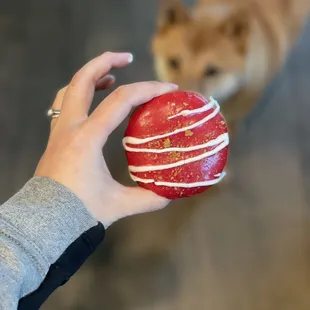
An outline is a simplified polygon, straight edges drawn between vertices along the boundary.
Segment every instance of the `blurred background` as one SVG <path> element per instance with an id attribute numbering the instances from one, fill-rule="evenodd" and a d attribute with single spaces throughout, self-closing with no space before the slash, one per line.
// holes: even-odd
<path id="1" fill-rule="evenodd" d="M 310 24 L 298 41 L 285 67 L 270 85 L 256 108 L 241 126 L 231 150 L 231 158 L 234 167 L 233 180 L 207 199 L 202 196 L 175 202 L 162 211 L 123 220 L 109 228 L 105 242 L 76 275 L 63 287 L 57 290 L 42 308 L 46 310 L 57 309 L 169 310 L 209 309 L 216 310 L 310 310 L 310 167 Z M 32 175 L 46 144 L 49 128 L 45 113 L 58 89 L 67 83 L 75 71 L 88 60 L 106 50 L 134 52 L 135 61 L 131 66 L 115 73 L 119 84 L 154 78 L 150 49 L 150 42 L 156 18 L 156 0 L 150 0 L 64 0 L 43 1 L 35 0 L 1 0 L 0 8 L 0 202 L 4 201 L 17 191 Z M 130 185 L 121 139 L 126 125 L 125 121 L 110 138 L 105 153 L 111 172 L 117 180 Z M 99 103 L 105 94 L 98 94 L 94 102 Z"/>

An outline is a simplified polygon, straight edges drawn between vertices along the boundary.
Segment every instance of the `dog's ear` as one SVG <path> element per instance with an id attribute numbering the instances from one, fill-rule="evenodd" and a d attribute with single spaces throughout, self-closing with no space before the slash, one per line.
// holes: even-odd
<path id="1" fill-rule="evenodd" d="M 189 22 L 191 18 L 189 13 L 184 5 L 178 0 L 159 0 L 159 13 L 158 26 L 160 30 L 166 29 L 168 27 L 172 25 L 185 23 Z"/>
<path id="2" fill-rule="evenodd" d="M 240 9 L 235 11 L 227 17 L 225 19 L 218 27 L 219 31 L 224 35 L 228 37 L 235 42 L 238 49 L 241 53 L 245 52 L 248 39 L 250 31 L 250 20 L 249 11 L 245 9 Z"/>

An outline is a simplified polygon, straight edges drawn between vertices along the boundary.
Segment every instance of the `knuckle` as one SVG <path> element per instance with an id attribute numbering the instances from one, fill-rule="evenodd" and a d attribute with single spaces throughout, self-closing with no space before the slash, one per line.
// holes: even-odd
<path id="1" fill-rule="evenodd" d="M 74 86 L 76 82 L 80 81 L 82 79 L 83 75 L 83 68 L 81 69 L 77 72 L 74 75 L 70 84 L 72 85 L 70 86 Z"/>
<path id="2" fill-rule="evenodd" d="M 97 82 L 97 81 L 92 79 L 94 79 L 94 67 L 96 63 L 96 59 L 94 59 L 90 61 L 85 65 L 79 71 L 75 73 L 71 81 L 70 85 L 71 89 L 73 87 L 75 87 L 75 85 L 81 83 L 86 80 L 90 80 L 88 79 L 94 80 L 91 82 Z M 114 53 L 108 51 L 103 54 L 105 59 L 105 61 L 109 62 L 109 60 L 113 57 Z"/>
<path id="3" fill-rule="evenodd" d="M 120 86 L 112 93 L 113 95 L 116 99 L 120 99 L 124 97 L 126 92 L 127 92 L 128 86 L 129 85 L 123 85 L 121 86 Z"/>
<path id="4" fill-rule="evenodd" d="M 68 86 L 64 87 L 58 90 L 57 95 L 57 97 L 62 97 L 65 92 L 67 88 L 67 87 Z"/>
<path id="5" fill-rule="evenodd" d="M 75 74 L 72 79 L 70 85 L 71 88 L 74 88 L 77 84 L 81 84 L 93 79 L 93 72 L 94 70 L 93 65 L 92 63 L 88 63 L 76 73 Z"/>
<path id="6" fill-rule="evenodd" d="M 76 84 L 78 84 L 80 79 L 80 73 L 76 73 L 73 77 L 69 85 L 68 86 L 70 93 L 70 94 L 75 91 L 76 87 Z"/>
<path id="7" fill-rule="evenodd" d="M 103 57 L 109 58 L 113 56 L 113 53 L 109 51 L 106 51 L 103 55 L 105 56 Z"/>

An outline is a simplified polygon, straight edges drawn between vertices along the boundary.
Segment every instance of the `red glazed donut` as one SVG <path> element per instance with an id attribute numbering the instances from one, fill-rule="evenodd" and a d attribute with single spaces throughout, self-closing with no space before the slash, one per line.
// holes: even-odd
<path id="1" fill-rule="evenodd" d="M 189 197 L 201 193 L 221 180 L 225 174 L 223 170 L 226 164 L 228 151 L 229 137 L 226 123 L 220 112 L 220 107 L 214 99 L 207 100 L 202 96 L 194 92 L 176 91 L 155 98 L 138 108 L 130 118 L 123 142 L 128 162 L 130 177 L 142 187 L 152 191 L 161 196 L 171 199 L 175 199 L 183 197 Z"/>

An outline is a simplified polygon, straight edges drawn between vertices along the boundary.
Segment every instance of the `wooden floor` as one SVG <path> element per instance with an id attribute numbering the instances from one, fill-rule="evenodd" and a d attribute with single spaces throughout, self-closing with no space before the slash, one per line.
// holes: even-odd
<path id="1" fill-rule="evenodd" d="M 232 149 L 233 175 L 232 185 L 228 185 L 215 194 L 176 202 L 164 211 L 132 218 L 120 222 L 109 230 L 106 242 L 68 284 L 53 295 L 42 309 L 79 310 L 86 309 L 139 310 L 310 310 L 310 68 L 310 24 L 284 70 L 269 88 L 257 108 L 242 126 L 237 140 Z M 1 0 L 0 5 L 0 161 L 0 200 L 4 201 L 17 190 L 31 177 L 37 161 L 44 149 L 48 133 L 48 124 L 44 114 L 58 88 L 62 87 L 81 64 L 105 50 L 131 50 L 135 55 L 136 62 L 129 68 L 116 73 L 120 83 L 154 78 L 148 46 L 154 24 L 156 0 L 151 0 L 65 0 L 42 1 L 38 0 Z M 125 127 L 125 123 L 112 135 L 105 153 L 115 179 L 128 183 L 126 164 L 120 140 Z"/>

